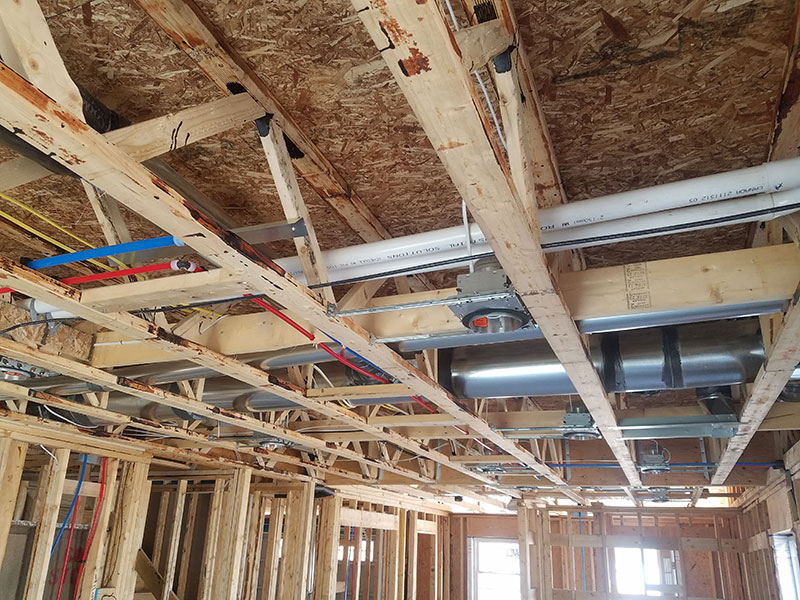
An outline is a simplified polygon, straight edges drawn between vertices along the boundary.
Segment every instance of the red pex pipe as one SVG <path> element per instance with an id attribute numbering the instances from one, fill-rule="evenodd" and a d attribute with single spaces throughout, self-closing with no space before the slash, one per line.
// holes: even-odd
<path id="1" fill-rule="evenodd" d="M 62 283 L 69 284 L 77 284 L 133 275 L 144 273 L 148 273 L 168 270 L 172 269 L 170 261 L 153 265 L 134 267 L 126 269 L 80 276 L 69 277 L 61 280 Z"/>
<path id="2" fill-rule="evenodd" d="M 172 269 L 171 261 L 152 265 L 135 267 L 126 269 L 99 273 L 95 273 L 87 275 L 70 277 L 60 280 L 64 284 L 77 284 L 128 276 L 147 273 L 163 271 Z M 13 292 L 12 288 L 6 287 L 0 289 L 0 293 L 4 293 Z"/>

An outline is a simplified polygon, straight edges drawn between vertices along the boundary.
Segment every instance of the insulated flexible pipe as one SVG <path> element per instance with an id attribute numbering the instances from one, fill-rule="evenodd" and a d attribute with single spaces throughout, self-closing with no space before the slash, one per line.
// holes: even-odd
<path id="1" fill-rule="evenodd" d="M 607 390 L 615 392 L 691 388 L 746 383 L 754 381 L 765 359 L 758 320 L 749 319 L 736 321 L 605 334 L 591 337 L 591 356 Z M 574 387 L 546 342 L 540 340 L 461 348 L 440 354 L 439 365 L 440 382 L 461 398 L 491 398 L 575 393 Z M 294 404 L 266 390 L 253 388 L 239 381 L 213 377 L 206 382 L 204 401 L 221 408 L 254 411 L 291 408 Z M 206 368 L 184 361 L 156 365 L 145 365 L 115 370 L 114 375 L 153 384 L 212 375 Z M 157 420 L 168 420 L 176 417 L 175 411 L 163 405 L 152 405 L 149 401 L 113 393 L 109 400 L 109 410 Z M 84 393 L 90 385 L 58 377 L 21 381 L 23 385 L 64 397 Z M 356 404 L 408 402 L 408 397 L 387 395 L 386 397 L 354 400 Z M 343 367 L 325 367 L 336 385 L 345 385 L 350 381 Z M 270 368 L 278 356 L 264 355 L 245 360 Z"/>
<path id="2" fill-rule="evenodd" d="M 753 382 L 766 359 L 757 319 L 748 319 L 620 332 L 613 332 L 591 336 L 589 346 L 591 360 L 608 392 L 635 392 L 731 385 Z M 439 353 L 440 383 L 461 398 L 490 398 L 575 394 L 575 388 L 549 345 L 541 339 L 485 346 L 465 347 Z"/>

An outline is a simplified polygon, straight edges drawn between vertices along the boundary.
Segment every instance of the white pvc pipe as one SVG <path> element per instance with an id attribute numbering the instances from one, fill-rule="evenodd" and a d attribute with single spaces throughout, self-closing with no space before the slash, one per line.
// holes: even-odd
<path id="1" fill-rule="evenodd" d="M 800 203 L 800 188 L 773 194 L 765 194 L 699 205 L 556 231 L 543 231 L 541 243 L 546 246 L 554 244 L 559 246 L 545 248 L 546 252 L 586 247 L 656 236 L 669 233 L 704 229 L 717 226 L 772 219 L 799 210 L 796 206 L 779 213 L 751 214 L 759 211 L 774 210 Z M 408 274 L 439 270 L 452 267 L 424 268 L 424 264 L 459 258 L 468 261 L 465 228 L 458 226 L 446 229 L 368 243 L 322 253 L 331 282 L 369 276 L 392 270 L 408 270 Z M 473 255 L 491 251 L 488 241 L 476 224 L 471 225 Z M 275 261 L 294 276 L 303 280 L 302 268 L 296 256 Z M 664 232 L 661 228 L 678 228 L 674 231 Z M 727 218 L 724 223 L 716 222 L 722 218 Z"/>
<path id="2" fill-rule="evenodd" d="M 800 187 L 800 158 L 764 163 L 760 166 L 596 198 L 539 210 L 540 227 L 543 234 L 543 242 L 592 237 L 591 230 L 582 230 L 575 235 L 567 234 L 550 238 L 550 233 L 604 223 L 618 223 L 625 221 L 631 227 L 642 227 L 647 221 L 628 222 L 629 218 L 649 214 L 659 214 L 661 219 L 666 211 L 719 204 L 732 199 L 752 196 L 766 191 L 787 190 Z M 386 240 L 325 252 L 324 261 L 332 280 L 343 280 L 389 270 L 406 268 L 459 256 L 457 251 L 466 248 L 466 237 L 461 226 L 441 230 Z M 479 254 L 488 250 L 487 242 L 477 225 L 472 225 L 472 253 Z M 276 261 L 293 276 L 303 279 L 302 269 L 298 259 L 295 257 Z M 391 267 L 375 268 L 378 263 L 393 263 Z M 563 246 L 565 250 L 598 243 L 570 246 Z M 706 218 L 707 214 L 701 210 L 696 213 L 699 218 Z"/>
<path id="3" fill-rule="evenodd" d="M 549 252 L 609 244 L 618 241 L 629 241 L 662 235 L 758 221 L 765 221 L 797 211 L 800 203 L 800 188 L 776 193 L 770 193 L 692 206 L 622 219 L 543 233 L 542 242 L 549 246 L 545 251 Z M 779 210 L 786 207 L 785 211 Z"/>
<path id="4" fill-rule="evenodd" d="M 410 265 L 417 266 L 425 263 L 468 255 L 466 247 L 466 229 L 463 225 L 450 228 L 362 244 L 323 252 L 323 262 L 331 280 L 338 280 L 361 276 L 365 273 L 374 273 Z M 488 250 L 488 242 L 476 224 L 470 224 L 472 254 L 479 254 Z M 302 267 L 297 257 L 276 259 L 275 262 L 295 277 L 303 279 Z"/>
<path id="5" fill-rule="evenodd" d="M 23 309 L 30 311 L 33 302 L 34 313 L 41 315 L 46 315 L 50 318 L 69 318 L 74 317 L 74 314 L 60 309 L 57 307 L 40 300 L 36 300 L 28 298 L 17 301 L 16 304 Z"/>
<path id="6" fill-rule="evenodd" d="M 798 210 L 794 205 L 800 202 L 800 157 L 728 173 L 721 174 L 542 209 L 539 213 L 543 246 L 558 244 L 544 249 L 550 252 L 644 238 L 676 232 L 698 230 L 717 226 L 772 219 Z M 469 260 L 465 226 L 449 228 L 323 252 L 323 260 L 332 282 L 365 277 L 392 270 L 405 270 L 408 275 L 453 267 L 424 267 L 428 263 L 457 259 Z M 471 254 L 480 254 L 491 251 L 488 241 L 476 224 L 471 224 Z M 304 282 L 302 268 L 297 256 L 275 261 L 286 271 Z M 33 305 L 35 312 L 57 318 L 73 316 L 37 299 Z M 788 207 L 785 211 L 758 215 L 753 212 Z M 19 305 L 29 310 L 31 300 L 23 300 Z M 774 193 L 756 193 L 766 189 L 787 190 Z M 738 216 L 721 223 L 714 220 Z M 670 231 L 659 231 L 664 228 L 677 228 Z"/>
<path id="7" fill-rule="evenodd" d="M 543 232 L 557 230 L 652 213 L 766 193 L 775 192 L 800 187 L 800 157 L 771 162 L 754 167 L 676 182 L 560 205 L 539 211 L 540 226 Z"/>

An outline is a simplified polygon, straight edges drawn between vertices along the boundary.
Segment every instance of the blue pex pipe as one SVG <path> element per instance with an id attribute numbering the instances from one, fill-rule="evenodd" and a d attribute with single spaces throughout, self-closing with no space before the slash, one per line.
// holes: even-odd
<path id="1" fill-rule="evenodd" d="M 30 261 L 26 266 L 35 270 L 86 260 L 146 250 L 186 245 L 174 236 L 164 236 L 156 238 L 136 241 L 109 246 L 79 251 Z"/>

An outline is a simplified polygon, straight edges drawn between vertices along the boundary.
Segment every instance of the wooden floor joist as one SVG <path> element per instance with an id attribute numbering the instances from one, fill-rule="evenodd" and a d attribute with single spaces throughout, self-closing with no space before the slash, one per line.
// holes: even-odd
<path id="1" fill-rule="evenodd" d="M 0 191 L 58 174 L 81 182 L 100 228 L 74 227 L 92 241 L 102 232 L 109 244 L 150 236 L 168 236 L 205 271 L 65 284 L 64 270 L 107 268 L 108 258 L 37 271 L 13 248 L 0 259 L 0 369 L 0 580 L 20 562 L 16 594 L 28 600 L 56 597 L 52 581 L 63 561 L 69 597 L 126 600 L 464 600 L 480 588 L 483 544 L 519 537 L 521 599 L 530 600 L 619 600 L 623 595 L 622 548 L 647 561 L 658 552 L 660 579 L 643 574 L 641 598 L 653 593 L 689 600 L 779 599 L 776 531 L 800 533 L 795 481 L 800 477 L 800 403 L 778 402 L 800 361 L 800 212 L 770 222 L 753 239 L 774 245 L 715 252 L 636 262 L 675 251 L 586 250 L 589 270 L 582 250 L 544 254 L 539 209 L 568 202 L 543 110 L 548 109 L 569 193 L 603 194 L 598 182 L 588 176 L 583 190 L 552 93 L 564 52 L 547 57 L 536 10 L 517 23 L 512 0 L 351 0 L 331 48 L 349 43 L 348 74 L 367 68 L 376 103 L 362 103 L 365 123 L 388 122 L 384 143 L 400 144 L 420 162 L 399 160 L 419 202 L 370 180 L 363 163 L 368 152 L 391 168 L 400 150 L 379 157 L 382 129 L 371 127 L 346 171 L 374 196 L 363 201 L 319 148 L 349 159 L 348 145 L 362 140 L 313 119 L 299 79 L 288 98 L 314 131 L 330 134 L 318 147 L 264 81 L 287 74 L 266 72 L 253 30 L 280 22 L 260 8 L 232 7 L 246 24 L 217 23 L 192 0 L 138 0 L 115 18 L 177 47 L 166 59 L 193 77 L 171 77 L 186 84 L 173 105 L 109 102 L 151 119 L 105 133 L 83 112 L 93 101 L 70 77 L 67 66 L 94 88 L 98 82 L 77 53 L 89 43 L 81 39 L 61 60 L 53 38 L 68 47 L 62 12 L 46 18 L 37 0 L 0 0 L 0 131 L 24 157 L 0 163 Z M 413 342 L 453 335 L 455 352 L 481 361 L 494 348 L 457 346 L 470 331 L 449 298 L 463 291 L 463 265 L 435 274 L 360 281 L 337 301 L 319 242 L 336 239 L 328 219 L 342 219 L 366 242 L 388 241 L 391 235 L 368 206 L 410 211 L 423 211 L 429 189 L 442 209 L 406 228 L 435 234 L 436 218 L 461 205 L 466 229 L 472 216 L 534 324 L 530 370 L 550 360 L 575 385 L 572 395 L 516 397 L 458 397 L 461 357 L 444 349 L 413 352 Z M 754 382 L 731 386 L 733 398 L 707 399 L 666 370 L 689 353 L 688 333 L 727 331 L 724 323 L 696 324 L 733 313 L 749 316 L 732 327 L 760 365 L 755 316 L 761 319 L 766 359 Z M 303 220 L 307 233 L 273 247 L 245 242 L 234 218 L 156 157 L 206 139 L 202 147 L 173 154 L 177 171 L 194 173 L 202 189 L 241 194 L 263 183 L 260 202 L 229 205 L 248 219 L 283 211 L 288 224 Z M 800 0 L 796 0 L 771 159 L 799 154 Z M 665 365 L 655 393 L 623 373 L 639 339 L 653 339 Z M 10 193 L 75 227 L 74 207 L 47 209 L 59 192 L 52 176 L 48 182 Z M 602 35 L 623 39 L 629 14 L 594 13 L 580 43 L 595 48 Z M 228 146 L 255 154 L 210 164 L 215 135 L 252 123 L 251 137 Z M 646 436 L 663 437 L 668 472 L 651 473 L 640 464 Z M 42 256 L 60 252 L 59 243 L 27 240 L 24 224 L 7 215 L 0 227 Z M 575 436 L 566 423 L 586 406 L 602 436 Z M 690 156 L 685 164 L 643 174 L 641 181 L 713 168 Z M 694 4 L 671 23 L 728 18 Z M 304 278 L 294 277 L 271 259 L 297 251 Z M 328 15 L 305 9 L 298 37 Z M 710 70 L 696 72 L 694 96 L 704 97 Z M 646 507 L 658 492 L 683 505 Z M 215 85 L 189 89 L 197 68 Z M 309 364 L 323 349 L 340 362 Z M 692 44 L 685 27 L 676 33 L 683 51 Z M 718 502 L 744 503 L 742 508 L 701 508 Z M 83 26 L 91 27 L 93 7 L 83 6 Z M 618 106 L 618 89 L 608 90 L 605 104 Z M 741 2 L 717 10 L 738 17 Z M 302 198 L 307 184 L 324 200 Z M 665 63 L 625 65 L 662 71 Z M 768 59 L 761 40 L 753 61 Z M 530 57 L 544 92 L 540 101 Z M 78 583 L 70 563 L 85 570 Z"/>
<path id="2" fill-rule="evenodd" d="M 248 283 L 335 338 L 344 345 L 367 357 L 390 375 L 406 383 L 419 395 L 427 398 L 444 411 L 463 419 L 476 436 L 485 438 L 508 452 L 558 485 L 565 485 L 563 481 L 525 449 L 496 432 L 483 421 L 460 406 L 449 393 L 385 346 L 372 344 L 368 333 L 358 328 L 348 320 L 329 315 L 313 294 L 241 240 L 233 239 L 218 227 L 189 208 L 181 195 L 69 114 L 6 67 L 0 66 L 0 95 L 8 100 L 8 109 L 0 118 L 0 123 L 41 148 L 51 148 L 50 138 L 59 145 L 54 157 L 89 181 L 109 192 L 121 202 L 158 225 L 222 267 L 241 274 Z M 4 278 L 15 289 L 63 307 L 100 324 L 135 337 L 169 345 L 192 360 L 200 360 L 205 352 L 196 348 L 189 350 L 185 341 L 174 343 L 148 325 L 122 313 L 103 315 L 80 306 L 79 296 L 74 289 L 52 283 L 44 284 L 45 278 L 6 264 Z M 265 373 L 250 368 L 261 386 L 267 385 L 283 396 L 290 392 L 271 382 Z M 314 403 L 315 407 L 327 414 L 337 413 L 345 420 L 353 420 L 342 410 Z M 242 379 L 242 363 L 238 364 L 230 375 Z M 227 361 L 231 367 L 230 359 L 214 361 L 218 369 Z M 309 400 L 297 398 L 299 404 L 309 407 Z M 417 445 L 418 451 L 431 454 Z"/>
<path id="3" fill-rule="evenodd" d="M 797 306 L 799 287 L 794 293 L 777 331 L 762 331 L 767 349 L 768 357 L 751 388 L 740 412 L 740 419 L 742 423 L 735 437 L 728 441 L 712 478 L 712 485 L 722 485 L 729 475 L 755 433 L 762 425 L 800 360 L 800 344 L 797 337 L 800 332 L 800 311 Z M 800 104 L 796 90 L 800 84 L 800 54 L 800 3 L 795 2 L 791 37 L 783 77 L 783 88 L 769 154 L 771 161 L 796 157 L 800 152 L 800 132 L 797 127 Z M 796 212 L 782 219 L 782 225 L 796 243 L 800 243 L 800 223 Z"/>
<path id="4" fill-rule="evenodd" d="M 452 179 L 490 243 L 497 257 L 535 321 L 540 327 L 623 468 L 631 485 L 641 485 L 640 477 L 630 451 L 616 427 L 616 420 L 605 391 L 568 309 L 553 283 L 539 240 L 540 234 L 533 205 L 523 205 L 522 198 L 536 196 L 531 178 L 509 171 L 488 117 L 482 108 L 471 74 L 466 68 L 441 8 L 435 3 L 392 3 L 364 0 L 354 0 L 353 5 L 425 131 Z"/>
<path id="5" fill-rule="evenodd" d="M 196 400 L 160 389 L 117 377 L 95 368 L 28 348 L 21 344 L 0 338 L 0 350 L 6 356 L 12 356 L 40 365 L 49 365 L 50 369 L 117 391 L 121 391 L 159 403 L 163 403 L 190 413 L 253 431 L 282 438 L 293 443 L 356 461 L 365 461 L 381 469 L 398 470 L 405 475 L 425 481 L 429 479 L 409 469 L 395 466 L 386 461 L 367 459 L 361 454 L 341 446 L 328 446 L 325 442 L 246 415 L 220 410 Z M 0 386 L 14 397 L 27 398 L 56 406 L 65 406 L 79 413 L 116 422 L 135 424 L 131 418 L 111 413 L 101 408 L 82 405 L 47 394 L 37 393 L 9 382 L 0 382 Z M 167 427 L 173 435 L 188 439 L 197 438 L 197 434 L 182 431 L 178 428 Z M 143 429 L 162 429 L 160 424 L 141 422 Z M 382 431 L 380 426 L 370 428 L 377 433 Z M 271 453 L 265 452 L 265 457 L 269 457 Z"/>
<path id="6" fill-rule="evenodd" d="M 800 289 L 795 295 L 774 340 L 766 362 L 761 369 L 740 412 L 739 419 L 741 423 L 735 436 L 729 440 L 722 455 L 719 460 L 711 481 L 712 485 L 723 485 L 752 438 L 766 418 L 781 392 L 789 381 L 800 360 L 800 310 L 796 304 L 800 295 Z"/>
<path id="7" fill-rule="evenodd" d="M 393 237 L 383 225 L 278 100 L 267 85 L 249 66 L 192 0 L 170 0 L 166 1 L 136 0 L 138 4 L 159 27 L 189 56 L 214 84 L 227 93 L 236 94 L 245 92 L 251 96 L 285 133 L 298 152 L 292 159 L 295 169 L 332 209 L 365 241 L 376 241 Z M 434 289 L 424 276 L 414 276 L 420 285 L 429 289 Z"/>

